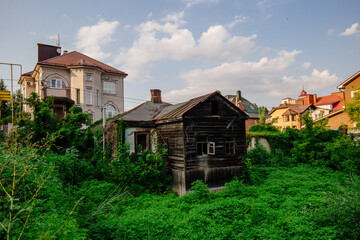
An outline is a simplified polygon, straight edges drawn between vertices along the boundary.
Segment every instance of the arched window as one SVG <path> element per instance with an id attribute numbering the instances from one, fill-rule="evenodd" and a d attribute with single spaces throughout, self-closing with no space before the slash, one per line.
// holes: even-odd
<path id="1" fill-rule="evenodd" d="M 49 84 L 50 88 L 63 89 L 67 88 L 66 87 L 66 84 L 65 83 L 62 79 L 58 78 L 51 78 Z"/>
<path id="2" fill-rule="evenodd" d="M 106 111 L 106 118 L 108 118 L 112 117 L 116 115 L 116 110 L 114 106 L 110 105 L 106 105 L 105 107 Z"/>

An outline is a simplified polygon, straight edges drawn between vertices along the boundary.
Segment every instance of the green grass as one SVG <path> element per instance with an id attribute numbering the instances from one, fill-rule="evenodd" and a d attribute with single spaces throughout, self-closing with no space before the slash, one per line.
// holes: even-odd
<path id="1" fill-rule="evenodd" d="M 106 215 L 92 230 L 99 233 L 98 238 L 141 239 L 287 239 L 332 239 L 340 236 L 338 226 L 329 224 L 322 224 L 313 216 L 319 216 L 330 203 L 329 194 L 340 196 L 346 193 L 349 187 L 346 175 L 331 170 L 327 168 L 314 168 L 310 166 L 304 165 L 299 167 L 289 168 L 254 168 L 267 177 L 258 186 L 245 186 L 239 181 L 234 181 L 222 191 L 204 196 L 193 193 L 180 197 L 173 195 L 160 196 L 156 195 L 144 195 L 137 198 L 130 197 L 123 199 L 112 213 Z"/>

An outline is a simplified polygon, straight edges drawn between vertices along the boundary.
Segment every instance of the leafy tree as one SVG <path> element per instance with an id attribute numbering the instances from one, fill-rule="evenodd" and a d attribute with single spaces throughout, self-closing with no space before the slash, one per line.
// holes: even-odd
<path id="1" fill-rule="evenodd" d="M 18 124 L 19 126 L 19 132 L 22 137 L 27 136 L 25 135 L 30 135 L 33 142 L 38 142 L 44 139 L 56 131 L 60 128 L 60 121 L 57 117 L 53 112 L 54 98 L 51 96 L 43 101 L 42 102 L 36 92 L 32 92 L 29 98 L 25 99 L 25 103 L 29 105 L 33 111 L 32 114 L 32 118 L 29 116 L 21 119 Z"/>
<path id="2" fill-rule="evenodd" d="M 360 129 L 360 91 L 358 91 L 354 93 L 353 101 L 345 103 L 346 106 L 345 111 L 348 115 L 350 119 L 354 124 L 355 122 L 355 127 L 358 129 Z"/>

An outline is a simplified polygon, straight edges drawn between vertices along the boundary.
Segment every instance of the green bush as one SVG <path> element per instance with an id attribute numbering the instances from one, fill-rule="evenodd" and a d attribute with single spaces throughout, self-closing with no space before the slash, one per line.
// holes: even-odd
<path id="1" fill-rule="evenodd" d="M 108 170 L 111 180 L 128 188 L 130 192 L 134 194 L 149 193 L 163 193 L 169 191 L 171 177 L 168 173 L 168 170 L 165 164 L 163 157 L 166 154 L 167 148 L 159 148 L 152 152 L 150 150 L 138 151 L 140 153 L 131 153 L 128 146 L 126 145 L 119 148 L 116 157 L 111 160 Z"/>

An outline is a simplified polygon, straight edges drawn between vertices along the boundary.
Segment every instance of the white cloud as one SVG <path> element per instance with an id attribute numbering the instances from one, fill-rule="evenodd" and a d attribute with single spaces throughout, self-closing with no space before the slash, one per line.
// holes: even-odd
<path id="1" fill-rule="evenodd" d="M 164 95 L 165 101 L 183 101 L 190 98 L 218 90 L 224 93 L 228 92 L 232 93 L 236 89 L 240 89 L 248 93 L 259 93 L 269 95 L 274 95 L 270 92 L 270 89 L 276 89 L 277 86 L 281 88 L 281 93 L 284 94 L 284 88 L 279 80 L 284 72 L 295 60 L 295 56 L 301 52 L 294 49 L 292 52 L 282 50 L 275 57 L 271 58 L 264 57 L 256 62 L 246 62 L 238 60 L 233 62 L 224 63 L 214 68 L 206 69 L 197 69 L 180 74 L 180 78 L 184 80 L 186 85 L 184 89 L 170 91 L 170 92 Z"/>
<path id="2" fill-rule="evenodd" d="M 263 10 L 268 7 L 269 7 L 271 3 L 270 4 L 270 0 L 262 0 L 257 3 L 259 4 L 257 4 L 260 9 Z"/>
<path id="3" fill-rule="evenodd" d="M 81 27 L 77 33 L 77 37 L 76 48 L 83 52 L 83 53 L 92 57 L 99 60 L 103 60 L 111 56 L 111 53 L 104 53 L 101 49 L 102 46 L 107 44 L 113 41 L 112 36 L 116 29 L 119 23 L 118 21 L 108 22 L 104 20 L 100 20 L 96 25 L 90 26 Z"/>
<path id="4" fill-rule="evenodd" d="M 192 6 L 197 4 L 209 2 L 210 3 L 217 3 L 221 0 L 184 0 L 185 4 L 186 2 L 186 7 L 188 8 Z"/>
<path id="5" fill-rule="evenodd" d="M 186 23 L 183 19 L 184 15 L 184 11 L 182 11 L 178 13 L 169 14 L 164 18 L 161 19 L 161 21 L 166 22 L 171 22 L 180 24 L 184 24 Z"/>
<path id="6" fill-rule="evenodd" d="M 353 24 L 352 24 L 350 28 L 347 28 L 344 32 L 340 33 L 340 36 L 348 36 L 356 34 L 360 32 L 360 30 L 358 30 L 359 23 L 355 23 Z"/>
<path id="7" fill-rule="evenodd" d="M 304 87 L 308 93 L 315 93 L 319 90 L 325 89 L 339 82 L 339 78 L 334 74 L 331 75 L 327 69 L 326 69 L 321 72 L 315 68 L 310 76 L 303 75 L 298 78 L 283 76 L 280 84 L 274 86 L 272 90 L 269 95 L 274 96 L 281 96 L 285 97 L 284 92 L 289 96 L 298 94 L 301 86 L 304 85 Z"/>
<path id="8" fill-rule="evenodd" d="M 240 23 L 243 23 L 247 21 L 248 17 L 244 16 L 235 16 L 234 21 L 227 25 L 228 28 L 232 28 L 236 25 Z"/>
<path id="9" fill-rule="evenodd" d="M 302 65 L 303 69 L 309 69 L 312 64 L 311 62 L 304 62 Z"/>
<path id="10" fill-rule="evenodd" d="M 202 33 L 199 39 L 195 39 L 192 33 L 189 29 L 180 27 L 185 22 L 182 18 L 184 14 L 181 12 L 168 16 L 162 20 L 167 22 L 148 21 L 143 23 L 136 28 L 139 33 L 139 37 L 130 48 L 124 48 L 120 49 L 120 53 L 114 58 L 114 64 L 122 66 L 120 68 L 130 74 L 126 79 L 128 81 L 146 81 L 144 75 L 149 68 L 151 63 L 163 60 L 181 60 L 196 59 L 204 61 L 220 63 L 233 60 L 239 59 L 247 55 L 255 45 L 253 41 L 256 37 L 256 35 L 246 37 L 242 36 L 232 36 L 224 26 L 220 25 L 210 26 L 207 31 Z"/>

